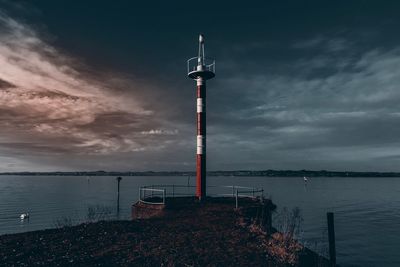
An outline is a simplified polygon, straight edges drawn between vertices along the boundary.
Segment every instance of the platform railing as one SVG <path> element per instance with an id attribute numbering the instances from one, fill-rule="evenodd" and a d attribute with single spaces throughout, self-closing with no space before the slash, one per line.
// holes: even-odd
<path id="1" fill-rule="evenodd" d="M 189 73 L 195 71 L 197 71 L 198 61 L 198 57 L 192 57 L 194 58 L 190 58 L 187 62 L 187 72 Z M 205 69 L 204 70 L 213 72 L 214 74 L 215 72 L 215 60 L 213 59 L 208 58 L 204 58 L 204 65 Z"/>
<path id="2" fill-rule="evenodd" d="M 192 185 L 177 185 L 162 184 L 160 185 L 155 185 L 143 186 L 139 188 L 139 201 L 143 203 L 157 205 L 161 204 L 165 204 L 166 197 L 191 197 L 195 196 L 195 192 L 196 186 Z M 260 188 L 241 186 L 232 185 L 230 186 L 207 186 L 207 190 L 209 190 L 208 196 L 230 197 L 235 198 L 236 209 L 239 205 L 239 198 L 251 198 L 255 199 L 263 197 L 264 190 Z M 163 201 L 156 201 L 160 199 Z"/>
<path id="3" fill-rule="evenodd" d="M 156 205 L 165 204 L 166 193 L 166 189 L 140 187 L 139 190 L 139 201 L 143 203 Z M 156 198 L 158 200 L 159 198 L 163 200 L 161 201 L 155 201 Z M 149 197 L 147 194 L 147 193 L 151 194 Z"/>

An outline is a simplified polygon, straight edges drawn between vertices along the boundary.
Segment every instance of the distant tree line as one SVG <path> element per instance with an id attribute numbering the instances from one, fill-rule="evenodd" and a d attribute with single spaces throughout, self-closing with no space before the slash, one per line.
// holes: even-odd
<path id="1" fill-rule="evenodd" d="M 244 176 L 267 177 L 304 177 L 302 176 L 311 177 L 400 177 L 400 173 L 396 172 L 365 172 L 343 171 L 333 171 L 321 170 L 317 171 L 307 170 L 237 170 L 233 171 L 211 171 L 207 172 L 207 176 Z M 87 171 L 67 172 L 63 172 L 6 172 L 0 173 L 0 175 L 14 175 L 37 176 L 195 176 L 196 172 L 170 171 L 143 171 L 139 172 L 131 171 L 124 172 L 112 171 Z"/>

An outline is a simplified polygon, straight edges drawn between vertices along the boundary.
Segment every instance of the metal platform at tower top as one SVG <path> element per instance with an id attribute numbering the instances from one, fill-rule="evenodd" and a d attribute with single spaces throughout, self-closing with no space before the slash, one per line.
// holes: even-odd
<path id="1" fill-rule="evenodd" d="M 195 79 L 202 78 L 205 80 L 211 79 L 216 76 L 215 75 L 215 61 L 214 59 L 206 58 L 205 55 L 204 41 L 205 41 L 204 37 L 201 33 L 199 36 L 199 41 L 198 56 L 196 57 L 190 58 L 187 62 L 187 69 L 188 75 L 191 79 Z"/>
<path id="2" fill-rule="evenodd" d="M 207 80 L 212 78 L 215 77 L 215 60 L 213 59 L 207 58 L 203 58 L 203 65 L 198 65 L 198 57 L 192 57 L 194 58 L 190 58 L 187 62 L 187 68 L 188 76 L 192 79 L 197 79 L 198 77 L 202 77 Z"/>

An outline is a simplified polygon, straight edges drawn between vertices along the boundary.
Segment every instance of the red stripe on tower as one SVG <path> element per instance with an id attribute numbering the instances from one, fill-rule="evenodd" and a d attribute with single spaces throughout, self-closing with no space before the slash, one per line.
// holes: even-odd
<path id="1" fill-rule="evenodd" d="M 204 38 L 201 34 L 199 37 L 199 52 L 198 57 L 195 57 L 188 60 L 188 76 L 197 81 L 197 137 L 196 170 L 196 195 L 200 200 L 206 198 L 206 80 L 213 78 L 215 75 L 215 61 L 206 59 L 204 55 Z"/>

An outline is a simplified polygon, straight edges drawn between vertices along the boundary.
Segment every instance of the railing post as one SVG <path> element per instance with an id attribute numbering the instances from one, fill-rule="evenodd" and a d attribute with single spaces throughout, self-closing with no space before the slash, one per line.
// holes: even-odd
<path id="1" fill-rule="evenodd" d="M 235 186 L 232 185 L 232 197 L 234 197 L 235 192 L 234 189 L 235 191 Z"/>
<path id="2" fill-rule="evenodd" d="M 165 199 L 166 189 L 163 189 L 163 204 L 165 204 Z"/>
<path id="3" fill-rule="evenodd" d="M 172 186 L 172 196 L 174 199 L 174 183 Z"/>
<path id="4" fill-rule="evenodd" d="M 120 182 L 122 179 L 122 177 L 118 177 L 116 178 L 117 182 L 117 214 L 119 217 L 120 205 Z"/>
<path id="5" fill-rule="evenodd" d="M 141 191 L 142 187 L 139 187 L 139 201 L 141 201 L 141 193 L 142 189 Z"/>
<path id="6" fill-rule="evenodd" d="M 334 267 L 336 264 L 336 256 L 335 239 L 334 220 L 334 216 L 333 212 L 329 212 L 327 213 L 328 229 L 329 247 L 329 252 L 330 260 Z"/>
<path id="7" fill-rule="evenodd" d="M 236 189 L 236 210 L 238 207 L 238 189 Z"/>

